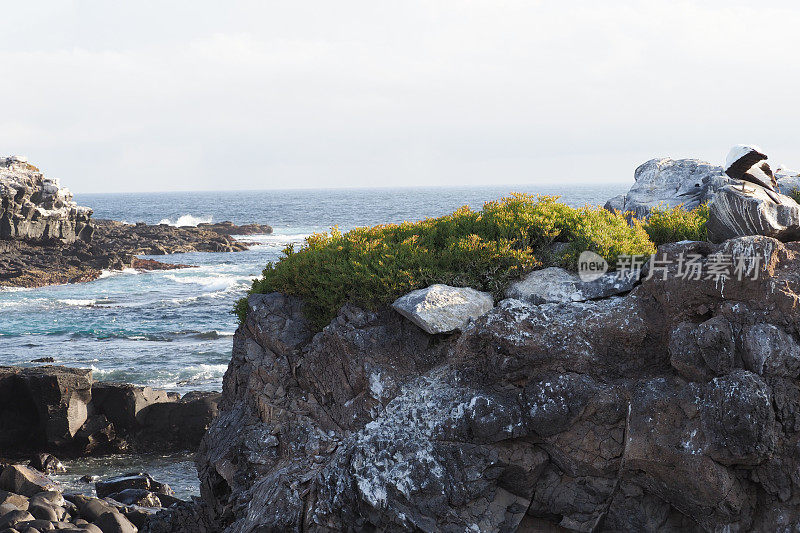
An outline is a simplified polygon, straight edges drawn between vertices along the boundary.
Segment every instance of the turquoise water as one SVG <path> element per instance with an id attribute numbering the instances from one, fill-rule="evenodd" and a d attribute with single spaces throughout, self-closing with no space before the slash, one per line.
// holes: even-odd
<path id="1" fill-rule="evenodd" d="M 195 265 L 191 268 L 143 273 L 131 270 L 104 273 L 103 278 L 88 283 L 27 290 L 0 291 L 0 364 L 33 365 L 36 358 L 53 357 L 56 364 L 94 369 L 95 379 L 132 382 L 182 392 L 190 390 L 221 390 L 221 380 L 230 358 L 231 338 L 237 324 L 229 310 L 267 263 L 278 259 L 287 243 L 301 241 L 306 235 L 338 225 L 341 229 L 443 215 L 464 204 L 476 207 L 514 191 L 562 195 L 565 202 L 572 205 L 598 204 L 625 190 L 625 186 L 569 187 L 527 187 L 323 190 L 147 194 L 77 195 L 78 203 L 92 207 L 97 218 L 156 223 L 164 220 L 174 223 L 183 216 L 183 222 L 230 220 L 240 224 L 253 222 L 273 225 L 273 235 L 247 236 L 242 239 L 259 243 L 249 251 L 236 253 L 193 253 L 154 257 L 162 261 Z"/>

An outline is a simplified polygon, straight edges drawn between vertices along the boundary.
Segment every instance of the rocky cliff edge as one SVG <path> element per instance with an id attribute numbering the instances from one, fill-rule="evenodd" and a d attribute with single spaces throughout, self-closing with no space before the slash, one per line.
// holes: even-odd
<path id="1" fill-rule="evenodd" d="M 61 187 L 58 179 L 45 177 L 36 167 L 28 163 L 26 158 L 20 156 L 0 157 L 0 239 L 15 239 L 33 242 L 44 242 L 59 241 L 69 243 L 79 239 L 86 241 L 91 240 L 93 230 L 90 220 L 92 209 L 79 206 L 72 200 L 73 196 L 69 189 Z"/>
<path id="2" fill-rule="evenodd" d="M 347 305 L 321 333 L 312 332 L 302 314 L 302 302 L 279 294 L 251 296 L 247 319 L 235 335 L 232 361 L 225 377 L 219 416 L 204 437 L 197 459 L 207 525 L 175 525 L 175 530 L 280 531 L 578 531 L 790 531 L 800 520 L 800 343 L 800 245 L 763 237 L 742 237 L 718 245 L 698 242 L 665 245 L 658 251 L 666 266 L 622 297 L 536 305 L 508 298 L 455 334 L 433 336 L 394 311 L 367 312 Z M 685 278 L 683 258 L 691 256 L 708 268 L 721 256 L 748 257 L 745 276 Z"/>

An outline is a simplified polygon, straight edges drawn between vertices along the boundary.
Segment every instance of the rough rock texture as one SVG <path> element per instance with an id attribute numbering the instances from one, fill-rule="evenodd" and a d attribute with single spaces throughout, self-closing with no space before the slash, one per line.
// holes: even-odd
<path id="1" fill-rule="evenodd" d="M 488 293 L 480 292 L 470 288 L 454 287 L 438 284 L 422 289 L 413 291 L 397 299 L 392 305 L 394 309 L 430 334 L 451 333 L 462 329 L 468 322 L 488 312 L 494 305 L 493 297 Z"/>
<path id="2" fill-rule="evenodd" d="M 251 296 L 249 317 L 235 335 L 232 361 L 226 374 L 219 416 L 205 436 L 197 456 L 205 512 L 213 530 L 244 531 L 554 531 L 559 527 L 582 531 L 791 531 L 800 520 L 800 380 L 800 348 L 797 325 L 800 321 L 800 244 L 783 244 L 767 237 L 744 237 L 721 244 L 693 243 L 666 245 L 659 251 L 675 261 L 680 254 L 728 254 L 760 257 L 758 279 L 678 279 L 675 264 L 666 280 L 654 275 L 625 296 L 596 301 L 534 305 L 507 298 L 459 334 L 446 337 L 429 335 L 391 311 L 367 312 L 348 306 L 322 332 L 314 334 L 302 316 L 302 302 L 278 294 Z M 179 522 L 161 519 L 161 531 L 181 531 Z"/>
<path id="3" fill-rule="evenodd" d="M 72 193 L 67 189 L 61 187 L 58 179 L 45 178 L 41 172 L 23 157 L 13 156 L 0 159 L 0 239 L 17 239 L 35 242 L 72 242 L 78 239 L 90 241 L 93 229 L 90 220 L 92 209 L 78 206 L 72 199 Z"/>
<path id="4" fill-rule="evenodd" d="M 249 235 L 272 234 L 274 229 L 269 225 L 255 224 L 235 225 L 233 222 L 227 221 L 217 223 L 202 223 L 198 224 L 197 228 L 210 230 L 222 235 Z"/>
<path id="5" fill-rule="evenodd" d="M 0 489 L 20 495 L 30 497 L 44 491 L 52 490 L 58 487 L 58 483 L 53 481 L 34 469 L 20 465 L 11 465 L 4 467 L 0 476 Z"/>
<path id="6" fill-rule="evenodd" d="M 616 273 L 606 274 L 592 281 L 585 282 L 577 275 L 558 267 L 551 267 L 531 272 L 522 279 L 510 285 L 506 292 L 506 297 L 520 300 L 533 304 L 565 302 L 577 302 L 598 299 L 629 292 L 639 280 L 639 273 L 621 276 Z"/>
<path id="7" fill-rule="evenodd" d="M 637 218 L 646 218 L 652 208 L 661 205 L 668 208 L 683 204 L 687 209 L 692 209 L 703 203 L 711 202 L 718 191 L 727 185 L 740 183 L 732 180 L 724 174 L 723 167 L 693 159 L 674 160 L 669 158 L 650 160 L 637 168 L 634 175 L 635 182 L 628 193 L 612 198 L 606 202 L 605 208 L 625 213 L 629 212 Z M 789 194 L 792 190 L 800 188 L 800 178 L 786 174 L 778 174 L 778 190 L 784 194 Z"/>
<path id="8" fill-rule="evenodd" d="M 761 187 L 751 184 L 746 184 L 744 193 L 739 185 L 730 185 L 718 190 L 710 207 L 707 227 L 710 241 L 720 242 L 733 237 L 752 235 L 763 235 L 787 241 L 800 239 L 800 206 L 791 197 L 780 195 L 781 204 L 777 204 L 770 199 Z"/>
<path id="9" fill-rule="evenodd" d="M 70 441 L 87 419 L 87 405 L 91 398 L 92 379 L 90 370 L 46 366 L 39 368 L 0 367 L 0 427 L 5 431 L 0 431 L 0 449 L 22 443 L 42 441 L 48 445 L 61 446 Z"/>
<path id="10" fill-rule="evenodd" d="M 0 454 L 27 455 L 49 450 L 58 450 L 68 455 L 80 455 L 126 451 L 131 449 L 144 452 L 194 449 L 216 413 L 220 394 L 207 392 L 189 392 L 182 398 L 177 394 L 121 383 L 94 383 L 90 370 L 47 366 L 30 368 L 0 366 Z"/>
<path id="11" fill-rule="evenodd" d="M 669 208 L 682 204 L 689 210 L 711 200 L 718 189 L 733 181 L 724 174 L 723 168 L 696 159 L 684 159 L 676 160 L 666 158 L 651 160 L 639 166 L 634 173 L 635 183 L 627 194 L 611 198 L 604 207 L 625 213 L 630 211 L 635 217 L 642 218 L 647 217 L 651 209 L 660 205 Z"/>

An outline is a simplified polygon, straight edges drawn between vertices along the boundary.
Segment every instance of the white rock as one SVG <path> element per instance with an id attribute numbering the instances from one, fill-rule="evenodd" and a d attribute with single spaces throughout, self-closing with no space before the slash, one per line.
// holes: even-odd
<path id="1" fill-rule="evenodd" d="M 551 267 L 531 272 L 521 280 L 512 284 L 506 291 L 506 297 L 524 301 L 536 305 L 547 303 L 580 302 L 612 296 L 631 291 L 640 276 L 620 276 L 616 273 L 609 273 L 589 282 L 582 281 L 579 276 L 558 267 Z"/>
<path id="2" fill-rule="evenodd" d="M 488 293 L 478 291 L 470 288 L 456 287 L 440 284 L 436 284 L 426 288 L 413 291 L 397 299 L 392 305 L 394 309 L 430 334 L 449 333 L 463 329 L 468 322 L 485 314 L 494 307 L 493 297 Z"/>
<path id="3" fill-rule="evenodd" d="M 710 208 L 707 226 L 709 240 L 719 243 L 731 238 L 752 235 L 763 235 L 785 241 L 800 239 L 800 206 L 791 197 L 781 196 L 781 204 L 777 204 L 770 199 L 761 187 L 747 182 L 744 193 L 739 185 L 728 185 L 717 192 Z"/>
<path id="4" fill-rule="evenodd" d="M 671 208 L 681 204 L 688 209 L 692 209 L 712 199 L 716 191 L 733 182 L 724 173 L 722 167 L 698 160 L 692 159 L 675 160 L 666 158 L 651 160 L 639 166 L 634 173 L 635 183 L 627 194 L 610 199 L 605 205 L 606 209 L 613 209 L 624 213 L 631 212 L 636 218 L 646 218 L 653 207 L 661 206 Z"/>

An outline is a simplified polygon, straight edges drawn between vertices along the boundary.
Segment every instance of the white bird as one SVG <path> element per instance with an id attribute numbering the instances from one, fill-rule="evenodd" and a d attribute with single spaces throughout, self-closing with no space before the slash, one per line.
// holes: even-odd
<path id="1" fill-rule="evenodd" d="M 781 204 L 777 189 L 777 181 L 768 163 L 764 160 L 768 158 L 758 146 L 742 145 L 736 145 L 730 151 L 726 159 L 725 172 L 732 179 L 742 181 L 742 190 L 745 191 L 745 181 L 762 187 L 767 195 L 775 202 Z"/>

